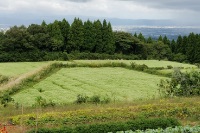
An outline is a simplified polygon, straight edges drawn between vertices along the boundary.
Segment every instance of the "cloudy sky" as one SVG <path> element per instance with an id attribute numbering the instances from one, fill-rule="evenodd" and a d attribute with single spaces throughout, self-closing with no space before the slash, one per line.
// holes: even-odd
<path id="1" fill-rule="evenodd" d="M 89 18 L 93 16 L 94 17 L 98 18 L 102 17 L 109 18 L 134 19 L 169 19 L 176 20 L 180 22 L 189 24 L 192 23 L 200 23 L 200 19 L 199 15 L 200 11 L 200 0 L 0 0 L 0 24 L 12 23 L 17 23 L 25 21 L 33 21 L 47 19 L 47 18 L 56 19 L 66 17 L 70 15 L 75 16 L 85 16 Z"/>

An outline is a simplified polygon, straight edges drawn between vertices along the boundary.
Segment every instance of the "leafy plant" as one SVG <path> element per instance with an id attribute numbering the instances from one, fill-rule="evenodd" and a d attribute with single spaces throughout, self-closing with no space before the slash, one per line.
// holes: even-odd
<path id="1" fill-rule="evenodd" d="M 2 105 L 5 107 L 7 106 L 9 102 L 13 102 L 14 100 L 8 93 L 4 93 L 1 97 L 0 95 L 0 100 Z"/>
<path id="2" fill-rule="evenodd" d="M 91 97 L 90 98 L 89 100 L 91 103 L 98 104 L 101 102 L 100 97 L 99 95 L 95 95 Z"/>
<path id="3" fill-rule="evenodd" d="M 171 80 L 161 80 L 159 85 L 160 91 L 160 92 L 166 96 L 189 96 L 200 95 L 200 73 L 199 71 L 195 71 L 184 73 L 181 72 L 180 69 L 175 69 L 172 75 Z"/>
<path id="4" fill-rule="evenodd" d="M 88 99 L 88 96 L 82 94 L 78 94 L 77 96 L 77 100 L 75 102 L 78 104 L 86 103 Z"/>

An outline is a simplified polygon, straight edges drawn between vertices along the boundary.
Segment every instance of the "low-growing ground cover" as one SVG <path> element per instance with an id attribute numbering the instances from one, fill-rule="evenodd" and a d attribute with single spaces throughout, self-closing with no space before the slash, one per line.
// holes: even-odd
<path id="1" fill-rule="evenodd" d="M 6 112 L 5 113 L 6 108 L 1 110 L 4 111 L 4 114 L 1 113 L 0 116 L 8 120 L 16 126 L 19 126 L 24 128 L 28 128 L 28 127 L 32 129 L 38 127 L 36 128 L 49 127 L 55 127 L 57 128 L 65 126 L 74 127 L 74 126 L 96 124 L 100 123 L 117 122 L 123 122 L 131 120 L 139 119 L 158 118 L 176 118 L 183 125 L 190 125 L 192 126 L 200 124 L 200 114 L 199 116 L 200 108 L 199 97 L 194 97 L 192 98 L 179 98 L 165 99 L 145 101 L 139 101 L 128 103 L 128 102 L 102 105 L 93 105 L 88 104 L 82 105 L 74 105 L 58 106 L 51 108 L 30 108 L 24 107 L 22 112 L 22 108 L 15 109 L 10 106 L 10 111 Z"/>
<path id="2" fill-rule="evenodd" d="M 24 105 L 28 105 L 30 106 L 34 104 L 37 97 L 40 96 L 48 100 L 52 100 L 56 103 L 73 103 L 76 99 L 78 94 L 82 94 L 88 96 L 99 95 L 103 98 L 109 97 L 114 101 L 131 101 L 135 99 L 149 99 L 159 97 L 158 88 L 157 84 L 159 83 L 160 79 L 164 79 L 166 78 L 155 75 L 148 74 L 136 71 L 126 69 L 122 68 L 86 68 L 78 67 L 76 68 L 64 68 L 42 81 L 29 88 L 23 90 L 13 96 L 14 100 Z"/>

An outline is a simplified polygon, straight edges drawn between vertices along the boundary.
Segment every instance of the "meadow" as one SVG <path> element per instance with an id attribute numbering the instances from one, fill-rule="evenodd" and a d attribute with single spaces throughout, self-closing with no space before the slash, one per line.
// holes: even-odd
<path id="1" fill-rule="evenodd" d="M 199 115 L 200 110 L 199 105 L 199 97 L 180 97 L 166 98 L 160 97 L 158 83 L 159 85 L 161 79 L 169 79 L 163 73 L 171 74 L 173 72 L 173 68 L 178 67 L 184 72 L 195 70 L 199 70 L 195 65 L 166 61 L 146 60 L 75 60 L 71 61 L 38 62 L 6 63 L 0 63 L 0 74 L 16 79 L 24 78 L 12 86 L 19 89 L 10 95 L 14 100 L 14 102 L 9 103 L 6 108 L 0 105 L 0 124 L 12 121 L 16 130 L 12 132 L 22 132 L 22 130 L 36 129 L 42 127 L 56 127 L 69 125 L 76 126 L 83 124 L 89 125 L 94 124 L 112 122 L 116 121 L 121 122 L 129 120 L 164 117 L 175 118 L 181 122 L 181 125 L 199 125 L 200 116 Z M 90 103 L 79 104 L 75 103 L 79 94 L 90 98 L 95 96 L 99 96 L 101 100 L 110 99 L 109 103 L 100 103 L 96 104 Z M 155 70 L 158 74 L 148 72 L 148 71 L 137 69 L 131 67 L 132 62 L 138 65 L 147 65 L 149 70 Z M 38 104 L 40 98 L 45 99 L 47 103 L 50 102 L 52 106 L 43 107 Z M 11 84 L 16 80 L 9 80 L 7 84 Z M 12 87 L 7 89 L 12 91 Z M 172 69 L 168 67 L 172 65 Z"/>
<path id="2" fill-rule="evenodd" d="M 138 99 L 148 99 L 155 98 L 159 97 L 158 89 L 157 85 L 161 79 L 166 79 L 162 77 L 132 70 L 121 68 L 85 68 L 79 67 L 77 68 L 63 68 L 54 74 L 42 81 L 36 84 L 32 87 L 25 89 L 13 96 L 14 100 L 19 103 L 25 105 L 30 105 L 34 104 L 36 97 L 40 96 L 48 100 L 52 100 L 56 103 L 62 104 L 63 103 L 71 103 L 75 101 L 78 94 L 82 94 L 90 97 L 94 95 L 98 95 L 103 98 L 108 97 L 112 99 L 112 101 L 132 101 Z M 38 91 L 42 89 L 42 92 Z"/>

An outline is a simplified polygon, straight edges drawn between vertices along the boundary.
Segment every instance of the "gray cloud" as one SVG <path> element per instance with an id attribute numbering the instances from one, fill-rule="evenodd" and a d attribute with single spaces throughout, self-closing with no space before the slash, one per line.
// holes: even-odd
<path id="1" fill-rule="evenodd" d="M 198 0 L 120 0 L 123 1 L 133 1 L 131 2 L 139 4 L 152 8 L 163 9 L 167 9 L 171 10 L 169 9 L 178 10 L 185 10 L 196 11 L 200 11 L 200 1 Z"/>
<path id="2" fill-rule="evenodd" d="M 200 0 L 5 0 L 0 0 L 0 24 L 10 21 L 15 22 L 18 20 L 28 21 L 28 19 L 34 20 L 35 19 L 43 19 L 47 17 L 54 19 L 63 17 L 71 15 L 76 16 L 93 16 L 97 18 L 103 17 L 112 18 L 138 19 L 176 19 L 184 23 L 187 21 L 193 21 L 200 22 L 199 14 L 200 10 Z"/>
<path id="3" fill-rule="evenodd" d="M 93 0 L 64 0 L 67 1 L 80 3 L 83 3 L 88 2 Z"/>

